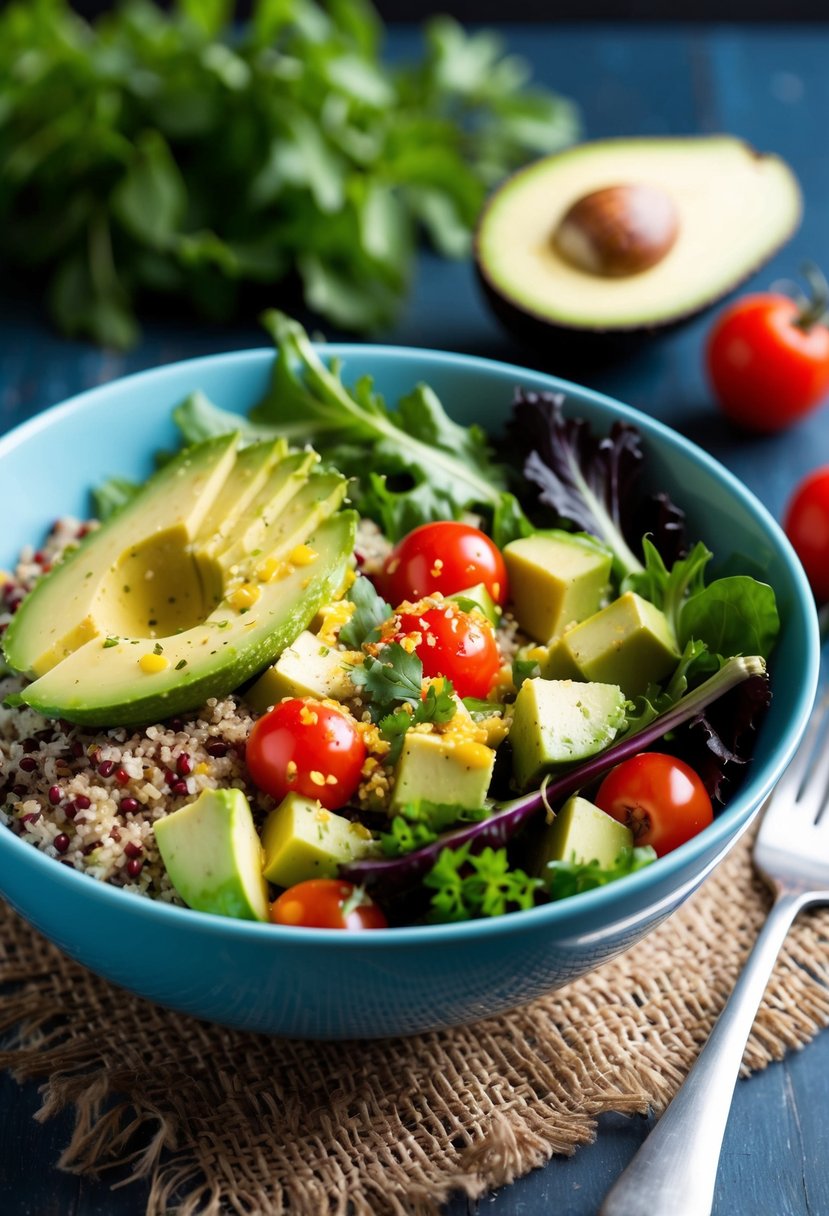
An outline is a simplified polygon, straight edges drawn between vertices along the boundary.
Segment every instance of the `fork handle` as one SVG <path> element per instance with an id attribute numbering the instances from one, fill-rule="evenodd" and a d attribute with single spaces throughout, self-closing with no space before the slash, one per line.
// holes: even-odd
<path id="1" fill-rule="evenodd" d="M 743 970 L 709 1038 L 678 1092 L 631 1162 L 606 1197 L 599 1216 L 710 1216 L 721 1148 L 735 1086 L 748 1037 L 779 950 L 797 913 L 814 899 L 811 893 L 779 893 Z"/>

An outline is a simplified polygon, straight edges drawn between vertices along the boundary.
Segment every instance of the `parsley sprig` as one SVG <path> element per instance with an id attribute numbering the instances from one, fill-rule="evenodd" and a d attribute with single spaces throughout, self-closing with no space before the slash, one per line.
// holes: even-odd
<path id="1" fill-rule="evenodd" d="M 594 860 L 589 862 L 558 860 L 548 862 L 545 868 L 544 882 L 551 898 L 557 900 L 597 888 L 641 869 L 656 860 L 656 853 L 650 845 L 632 848 L 623 848 L 613 865 L 604 867 Z"/>
<path id="2" fill-rule="evenodd" d="M 457 921 L 502 915 L 510 911 L 532 908 L 544 886 L 542 881 L 517 868 L 511 868 L 506 849 L 485 848 L 479 853 L 471 855 L 468 844 L 456 849 L 443 848 L 435 865 L 424 878 L 424 884 L 433 890 L 429 920 L 433 922 Z"/>

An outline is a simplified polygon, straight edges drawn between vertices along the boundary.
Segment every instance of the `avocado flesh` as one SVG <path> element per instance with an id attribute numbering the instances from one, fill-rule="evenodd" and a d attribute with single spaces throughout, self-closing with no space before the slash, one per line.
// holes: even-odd
<path id="1" fill-rule="evenodd" d="M 258 493 L 249 505 L 237 528 L 208 552 L 225 567 L 230 567 L 252 553 L 261 553 L 266 548 L 266 535 L 269 528 L 298 492 L 306 483 L 308 472 L 319 458 L 316 453 L 310 451 L 291 454 L 274 469 Z"/>
<path id="2" fill-rule="evenodd" d="M 556 814 L 553 823 L 546 826 L 536 859 L 536 872 L 543 875 L 549 861 L 563 861 L 578 864 L 596 863 L 604 869 L 613 866 L 625 848 L 632 848 L 634 843 L 632 831 L 583 797 L 572 795 Z"/>
<path id="3" fill-rule="evenodd" d="M 477 264 L 485 286 L 504 306 L 553 325 L 593 331 L 633 330 L 663 325 L 690 315 L 720 298 L 766 261 L 797 227 L 802 207 L 798 183 L 786 163 L 771 155 L 761 155 L 732 136 L 623 139 L 589 143 L 539 161 L 513 176 L 493 195 L 480 221 L 476 243 Z M 677 242 L 657 264 L 639 273 L 611 279 L 575 268 L 556 251 L 552 237 L 564 215 L 579 198 L 605 187 L 628 183 L 651 185 L 669 194 L 680 216 Z"/>
<path id="4" fill-rule="evenodd" d="M 268 665 L 342 589 L 350 560 L 356 521 L 352 513 L 335 514 L 346 492 L 346 480 L 334 472 L 299 480 L 295 458 L 285 457 L 291 491 L 283 515 L 273 517 L 260 535 L 269 547 L 249 552 L 236 540 L 250 528 L 245 516 L 231 535 L 231 549 L 237 559 L 230 569 L 200 549 L 200 528 L 233 472 L 237 440 L 235 435 L 195 446 L 164 467 L 125 508 L 90 536 L 89 541 L 43 579 L 21 607 L 7 635 L 9 664 L 35 679 L 19 695 L 19 700 L 48 715 L 92 725 L 116 725 L 144 722 L 197 708 L 207 697 L 224 695 Z M 300 454 L 304 468 L 318 458 L 314 452 Z"/>
<path id="5" fill-rule="evenodd" d="M 262 844 L 264 851 L 264 876 L 274 885 L 286 888 L 307 880 L 319 877 L 336 877 L 340 865 L 377 854 L 378 847 L 371 834 L 363 825 L 323 808 L 319 802 L 290 792 L 268 816 L 263 827 Z"/>
<path id="6" fill-rule="evenodd" d="M 248 801 L 243 792 L 237 789 L 203 790 L 195 801 L 157 821 L 154 828 L 157 845 L 171 882 L 181 898 L 189 907 L 199 911 L 237 918 L 264 921 L 268 920 L 268 892 L 262 869 L 262 850 Z"/>
<path id="7" fill-rule="evenodd" d="M 551 680 L 535 677 L 524 681 L 515 700 L 509 738 L 512 748 L 513 772 L 516 784 L 522 790 L 538 782 L 545 773 L 563 768 L 585 760 L 607 747 L 625 725 L 626 698 L 617 684 L 564 680 Z"/>
<path id="8" fill-rule="evenodd" d="M 238 435 L 229 435 L 206 441 L 179 454 L 148 481 L 141 493 L 86 539 L 76 552 L 67 556 L 47 577 L 40 580 L 12 621 L 2 641 L 6 659 L 14 670 L 34 677 L 43 675 L 85 642 L 109 635 L 109 600 L 127 594 L 142 598 L 153 580 L 144 577 L 152 565 L 144 566 L 139 583 L 128 573 L 137 547 L 144 547 L 144 555 L 151 560 L 155 547 L 167 565 L 177 551 L 184 565 L 176 579 L 183 584 L 189 604 L 180 611 L 198 613 L 198 576 L 192 569 L 193 562 L 187 551 L 235 463 Z M 150 620 L 145 609 L 152 607 L 148 601 L 139 608 L 139 616 Z"/>
<path id="9" fill-rule="evenodd" d="M 202 523 L 197 540 L 201 551 L 207 557 L 222 549 L 238 523 L 265 484 L 272 470 L 287 454 L 287 445 L 284 439 L 274 441 L 253 443 L 239 452 L 232 470 Z"/>
<path id="10" fill-rule="evenodd" d="M 259 601 L 242 615 L 223 601 L 203 622 L 179 634 L 153 641 L 125 638 L 106 648 L 101 637 L 84 644 L 56 667 L 21 691 L 21 700 L 46 716 L 59 716 L 80 724 L 109 726 L 157 721 L 201 706 L 207 698 L 226 695 L 265 667 L 306 628 L 311 619 L 342 585 L 349 564 L 356 530 L 356 515 L 343 511 L 324 521 L 306 540 L 318 556 L 310 566 L 296 566 L 288 574 L 262 586 Z M 159 646 L 167 665 L 162 671 L 147 673 L 141 668 L 141 660 Z"/>

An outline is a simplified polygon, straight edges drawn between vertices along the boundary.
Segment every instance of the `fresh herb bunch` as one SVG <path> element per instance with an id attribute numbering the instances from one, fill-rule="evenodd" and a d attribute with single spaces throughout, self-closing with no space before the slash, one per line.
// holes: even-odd
<path id="1" fill-rule="evenodd" d="M 136 301 L 145 292 L 182 297 L 219 319 L 234 312 L 243 283 L 301 284 L 307 306 L 349 330 L 371 330 L 390 322 L 407 286 L 417 231 L 422 227 L 442 254 L 463 255 L 485 193 L 501 176 L 532 156 L 567 145 L 577 133 L 572 105 L 544 90 L 527 88 L 528 70 L 487 31 L 468 35 L 448 17 L 426 24 L 424 56 L 413 66 L 392 69 L 381 58 L 382 23 L 367 0 L 257 0 L 250 23 L 235 31 L 232 0 L 176 0 L 168 14 L 149 0 L 126 0 L 92 26 L 74 14 L 67 0 L 17 0 L 0 13 L 0 255 L 48 275 L 50 311 L 62 330 L 121 348 L 137 340 Z"/>

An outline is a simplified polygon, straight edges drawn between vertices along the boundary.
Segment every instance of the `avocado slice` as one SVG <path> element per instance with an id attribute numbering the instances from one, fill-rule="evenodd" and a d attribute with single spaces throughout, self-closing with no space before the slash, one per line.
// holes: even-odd
<path id="1" fill-rule="evenodd" d="M 610 744 L 625 724 L 626 699 L 621 689 L 615 684 L 566 680 L 547 680 L 538 676 L 524 681 L 515 700 L 509 738 L 512 749 L 514 779 L 520 789 L 527 788 L 548 772 L 585 760 Z"/>
<path id="2" fill-rule="evenodd" d="M 265 856 L 263 872 L 268 881 L 284 888 L 315 877 L 335 877 L 341 864 L 377 854 L 379 846 L 363 825 L 323 808 L 319 802 L 290 792 L 268 816 L 263 827 L 262 840 Z"/>
<path id="3" fill-rule="evenodd" d="M 587 143 L 538 161 L 514 175 L 493 194 L 480 220 L 476 238 L 476 260 L 479 278 L 498 315 L 516 332 L 530 339 L 629 334 L 675 323 L 718 301 L 763 264 L 795 231 L 801 215 L 801 195 L 795 175 L 779 157 L 758 153 L 741 140 L 728 136 L 616 139 Z M 629 220 L 609 196 L 617 194 L 608 187 L 643 187 L 666 201 L 676 216 L 676 232 L 653 263 L 619 274 L 619 266 L 605 273 L 566 252 L 567 244 L 560 241 L 562 222 L 581 200 L 597 199 L 593 228 L 605 234 Z M 642 238 L 642 213 L 633 208 L 629 237 Z"/>
<path id="4" fill-rule="evenodd" d="M 484 743 L 452 737 L 450 733 L 443 735 L 420 733 L 410 729 L 406 735 L 396 767 L 389 808 L 392 814 L 406 803 L 424 801 L 466 807 L 479 807 L 484 804 L 491 780 L 496 753 Z"/>
<path id="5" fill-rule="evenodd" d="M 139 494 L 41 582 L 22 605 L 4 639 L 9 665 L 33 678 L 18 698 L 42 713 L 89 725 L 122 725 L 156 720 L 199 707 L 207 697 L 224 695 L 267 666 L 304 629 L 320 607 L 341 590 L 349 565 L 357 519 L 352 512 L 336 513 L 348 483 L 336 473 L 300 477 L 294 456 L 285 458 L 293 488 L 284 514 L 272 517 L 257 535 L 268 547 L 248 550 L 244 539 L 251 525 L 244 515 L 228 538 L 235 562 L 229 567 L 203 553 L 201 526 L 234 471 L 237 436 L 209 440 L 184 452 L 148 481 Z M 306 470 L 317 454 L 301 454 Z"/>
<path id="6" fill-rule="evenodd" d="M 550 671 L 554 666 L 560 671 L 571 662 L 585 680 L 617 683 L 631 699 L 645 692 L 649 684 L 661 682 L 671 674 L 679 660 L 677 644 L 665 614 L 649 601 L 633 592 L 627 592 L 596 613 L 566 632 L 542 671 Z"/>
<path id="7" fill-rule="evenodd" d="M 286 697 L 329 699 L 342 701 L 355 696 L 356 692 L 346 664 L 360 661 L 362 654 L 355 651 L 344 651 L 325 645 L 317 635 L 305 630 L 284 650 L 275 664 L 266 670 L 244 694 L 245 702 L 258 713 L 263 713 Z"/>
<path id="8" fill-rule="evenodd" d="M 203 790 L 194 802 L 158 820 L 154 826 L 156 841 L 170 880 L 183 901 L 192 909 L 237 918 L 264 921 L 268 920 L 268 892 L 262 869 L 262 850 L 248 801 L 244 793 L 237 789 Z"/>
<path id="9" fill-rule="evenodd" d="M 506 545 L 503 553 L 509 576 L 514 615 L 523 631 L 542 643 L 552 641 L 569 625 L 582 620 L 597 611 L 610 579 L 612 556 L 599 545 L 562 531 L 551 530 L 515 540 Z"/>
<path id="10" fill-rule="evenodd" d="M 582 864 L 597 862 L 603 869 L 614 865 L 623 849 L 633 847 L 633 831 L 583 797 L 572 795 L 556 814 L 553 823 L 546 826 L 535 861 L 535 872 L 543 875 L 547 863 L 553 860 L 560 860 Z"/>

